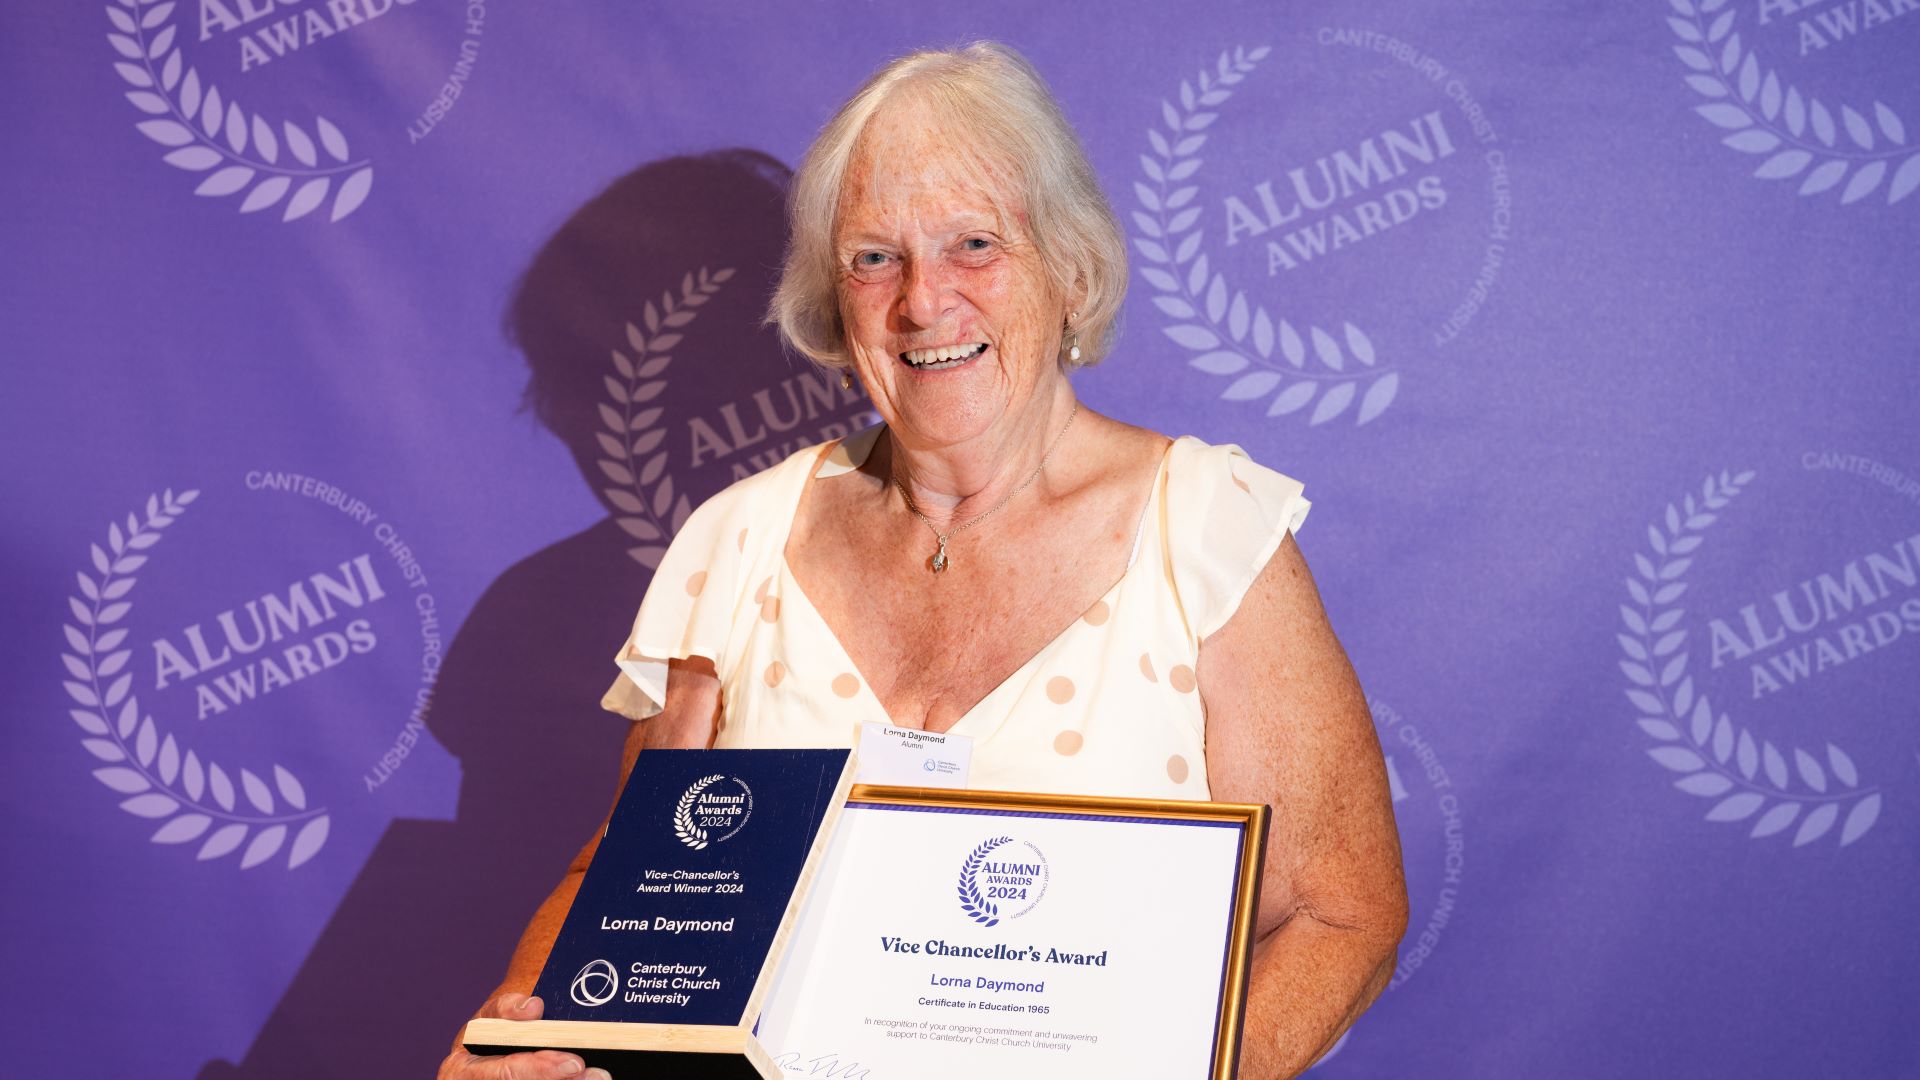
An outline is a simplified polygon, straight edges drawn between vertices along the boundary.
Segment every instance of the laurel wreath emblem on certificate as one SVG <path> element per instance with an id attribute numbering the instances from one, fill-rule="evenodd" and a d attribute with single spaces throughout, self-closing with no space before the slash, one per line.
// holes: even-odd
<path id="1" fill-rule="evenodd" d="M 315 139 L 292 121 L 283 121 L 278 136 L 268 120 L 223 97 L 216 87 L 202 81 L 197 68 L 187 67 L 176 44 L 177 26 L 167 24 L 178 4 L 148 0 L 121 0 L 104 10 L 115 31 L 106 37 L 120 59 L 113 68 L 132 89 L 124 95 L 137 110 L 152 117 L 135 124 L 142 135 L 168 149 L 162 160 L 179 169 L 207 174 L 194 190 L 197 196 L 222 197 L 246 192 L 238 211 L 250 214 L 285 202 L 281 220 L 292 221 L 315 211 L 332 195 L 331 222 L 353 213 L 370 194 L 374 170 L 366 159 L 354 160 L 343 132 L 323 116 L 314 116 Z M 280 158 L 283 141 L 291 161 Z"/>
<path id="2" fill-rule="evenodd" d="M 117 626 L 132 611 L 129 596 L 152 547 L 200 494 L 196 489 L 176 493 L 170 489 L 147 498 L 143 511 L 109 524 L 105 546 L 90 545 L 92 575 L 83 569 L 76 576 L 80 595 L 68 597 L 74 623 L 62 627 L 69 651 L 60 655 L 69 677 L 62 685 L 76 706 L 69 715 L 85 734 L 81 746 L 106 765 L 93 771 L 95 779 L 124 798 L 119 806 L 133 816 L 163 822 L 149 840 L 174 846 L 199 841 L 198 860 L 213 860 L 242 849 L 240 867 L 247 869 L 273 858 L 292 838 L 286 866 L 294 869 L 311 859 L 327 841 L 331 818 L 324 807 L 310 808 L 303 784 L 282 765 L 272 765 L 273 788 L 249 769 L 238 768 L 239 788 L 253 812 L 240 809 L 233 780 L 219 763 L 204 759 L 142 714 L 127 667 L 133 651 L 122 647 L 130 631 Z"/>
<path id="3" fill-rule="evenodd" d="M 972 919 L 983 926 L 990 927 L 1000 922 L 998 907 L 983 895 L 979 888 L 977 879 L 981 867 L 987 856 L 1000 847 L 1012 842 L 1012 837 L 1002 836 L 986 841 L 974 848 L 963 862 L 958 880 L 958 894 L 962 910 Z"/>
<path id="4" fill-rule="evenodd" d="M 1203 68 L 1193 81 L 1181 81 L 1178 106 L 1166 99 L 1161 102 L 1165 134 L 1157 127 L 1148 129 L 1149 151 L 1138 159 L 1149 183 L 1136 181 L 1133 188 L 1142 208 L 1131 213 L 1139 233 L 1132 243 L 1144 260 L 1138 270 L 1157 293 L 1151 301 L 1171 321 L 1162 332 L 1193 354 L 1188 364 L 1206 374 L 1232 378 L 1219 397 L 1229 401 L 1268 401 L 1265 416 L 1276 417 L 1299 411 L 1319 398 L 1309 417 L 1310 426 L 1332 421 L 1357 402 L 1355 422 L 1364 425 L 1385 411 L 1398 391 L 1399 373 L 1377 367 L 1373 343 L 1361 329 L 1347 321 L 1339 337 L 1310 324 L 1305 338 L 1284 318 L 1275 320 L 1265 308 L 1228 284 L 1224 274 L 1212 269 L 1202 243 L 1198 185 L 1190 183 L 1202 164 L 1199 152 L 1231 91 L 1271 50 L 1266 46 L 1220 54 L 1213 71 Z"/>
<path id="5" fill-rule="evenodd" d="M 1685 77 L 1690 88 L 1710 101 L 1694 108 L 1708 122 L 1728 133 L 1720 141 L 1737 152 L 1765 156 L 1753 173 L 1756 178 L 1778 180 L 1802 177 L 1797 193 L 1807 197 L 1839 188 L 1842 205 L 1858 202 L 1886 184 L 1887 203 L 1897 203 L 1920 188 L 1920 150 L 1909 143 L 1904 123 L 1892 109 L 1877 100 L 1872 106 L 1873 124 L 1858 110 L 1841 104 L 1838 125 L 1831 110 L 1816 98 L 1805 96 L 1761 65 L 1755 50 L 1744 46 L 1734 27 L 1738 11 L 1721 0 L 1668 0 L 1675 13 L 1666 20 L 1681 43 L 1674 46 L 1675 55 L 1692 73 Z M 1850 147 L 1839 139 L 1843 130 Z"/>
<path id="6" fill-rule="evenodd" d="M 1862 837 L 1876 822 L 1883 799 L 1876 788 L 1863 788 L 1853 759 L 1832 742 L 1825 746 L 1826 765 L 1802 748 L 1790 747 L 1794 768 L 1805 790 L 1794 788 L 1785 755 L 1773 744 L 1736 725 L 1724 711 L 1717 712 L 1687 673 L 1689 658 L 1679 602 L 1687 587 L 1683 579 L 1708 527 L 1754 477 L 1754 472 L 1723 473 L 1705 478 L 1698 497 L 1690 493 L 1667 506 L 1662 520 L 1647 526 L 1651 554 L 1635 553 L 1635 574 L 1625 582 L 1630 602 L 1620 608 L 1627 631 L 1617 636 L 1625 655 L 1619 666 L 1630 682 L 1625 694 L 1641 713 L 1637 726 L 1660 744 L 1647 751 L 1655 762 L 1681 775 L 1674 787 L 1690 795 L 1714 800 L 1704 816 L 1715 823 L 1755 820 L 1748 837 L 1758 839 L 1782 833 L 1798 822 L 1791 845 L 1806 846 L 1830 832 L 1846 810 L 1838 841 L 1843 847 Z"/>

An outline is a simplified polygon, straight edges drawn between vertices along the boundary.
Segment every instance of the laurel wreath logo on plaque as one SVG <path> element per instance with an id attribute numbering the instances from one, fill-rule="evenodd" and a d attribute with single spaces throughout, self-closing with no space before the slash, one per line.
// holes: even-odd
<path id="1" fill-rule="evenodd" d="M 690 499 L 683 494 L 676 501 L 673 477 L 666 472 L 670 453 L 660 447 L 669 431 L 658 423 L 665 414 L 664 407 L 646 405 L 666 391 L 665 371 L 672 359 L 670 350 L 682 340 L 679 331 L 694 320 L 699 306 L 704 305 L 735 272 L 732 267 L 712 272 L 705 267 L 684 276 L 679 297 L 663 292 L 659 306 L 648 300 L 641 313 L 645 331 L 631 322 L 625 326 L 632 357 L 618 349 L 611 351 L 614 374 L 603 377 L 612 404 L 601 403 L 598 411 L 606 431 L 595 433 L 605 457 L 597 462 L 603 474 L 615 485 L 601 490 L 618 512 L 614 518 L 622 529 L 642 544 L 628 548 L 629 556 L 648 568 L 656 568 L 666 551 L 665 542 L 678 531 L 692 511 Z"/>
<path id="2" fill-rule="evenodd" d="M 1698 499 L 1692 493 L 1666 508 L 1662 519 L 1648 526 L 1649 553 L 1634 554 L 1635 575 L 1625 581 L 1631 603 L 1620 607 L 1627 632 L 1616 635 L 1625 655 L 1619 666 L 1628 679 L 1627 697 L 1640 711 L 1639 728 L 1659 744 L 1647 752 L 1659 765 L 1683 775 L 1673 786 L 1690 795 L 1713 800 L 1704 817 L 1710 822 L 1754 822 L 1748 836 L 1757 839 L 1780 834 L 1799 822 L 1791 844 L 1799 848 L 1822 838 L 1840 822 L 1839 844 L 1845 847 L 1866 834 L 1878 818 L 1883 798 L 1875 787 L 1863 788 L 1853 759 L 1832 742 L 1825 745 L 1825 764 L 1804 749 L 1791 747 L 1792 773 L 1780 748 L 1740 727 L 1693 688 L 1680 599 L 1687 587 L 1683 580 L 1706 531 L 1755 475 L 1751 470 L 1734 475 L 1725 472 L 1705 478 Z"/>
<path id="3" fill-rule="evenodd" d="M 714 774 L 695 781 L 677 802 L 673 817 L 673 826 L 676 837 L 690 848 L 699 850 L 730 839 L 744 828 L 752 813 L 752 793 L 747 784 L 738 778 L 732 778 L 731 783 L 738 791 L 737 795 L 722 797 L 702 796 L 713 786 L 729 779 L 723 774 Z"/>
<path id="4" fill-rule="evenodd" d="M 674 831 L 677 838 L 691 848 L 698 850 L 707 847 L 710 839 L 708 831 L 694 820 L 693 808 L 702 792 L 725 777 L 721 774 L 715 774 L 695 781 L 678 801 L 673 818 Z"/>
<path id="5" fill-rule="evenodd" d="M 1141 264 L 1140 273 L 1157 292 L 1152 302 L 1170 321 L 1162 333 L 1193 354 L 1188 364 L 1210 375 L 1231 378 L 1219 397 L 1229 401 L 1267 401 L 1266 416 L 1276 417 L 1300 411 L 1318 398 L 1308 423 L 1316 426 L 1341 416 L 1357 399 L 1356 424 L 1365 424 L 1384 412 L 1398 391 L 1399 374 L 1390 367 L 1379 367 L 1371 339 L 1353 323 L 1344 321 L 1339 338 L 1321 327 L 1309 325 L 1306 339 L 1284 318 L 1275 320 L 1264 307 L 1230 286 L 1223 274 L 1213 270 L 1203 247 L 1197 184 L 1190 183 L 1202 164 L 1199 152 L 1231 91 L 1271 50 L 1265 46 L 1222 53 L 1213 69 L 1202 68 L 1195 79 L 1180 82 L 1177 106 L 1167 98 L 1161 101 L 1163 132 L 1157 125 L 1146 132 L 1150 151 L 1139 159 L 1148 182 L 1134 181 L 1134 191 L 1142 208 L 1131 213 L 1141 235 L 1133 238 L 1134 247 L 1151 265 Z"/>
<path id="6" fill-rule="evenodd" d="M 214 198 L 246 193 L 238 205 L 241 213 L 254 213 L 285 202 L 280 219 L 291 222 L 312 212 L 332 198 L 330 220 L 337 222 L 357 209 L 370 193 L 374 171 L 366 159 L 353 159 L 345 135 L 325 117 L 315 115 L 313 125 L 318 141 L 293 121 L 282 121 L 277 136 L 272 122 L 228 99 L 184 62 L 182 51 L 175 46 L 177 26 L 168 24 L 178 4 L 151 0 L 119 0 L 105 9 L 114 30 L 106 38 L 121 59 L 113 64 L 118 75 L 133 88 L 124 95 L 135 108 L 153 118 L 135 124 L 143 135 L 169 150 L 161 159 L 178 169 L 205 174 L 194 194 Z M 290 160 L 281 160 L 282 139 Z"/>
<path id="7" fill-rule="evenodd" d="M 1712 101 L 1694 108 L 1707 122 L 1730 132 L 1720 140 L 1735 151 L 1766 156 L 1752 175 L 1775 180 L 1802 177 L 1797 193 L 1806 197 L 1839 188 L 1842 205 L 1865 199 L 1886 181 L 1887 203 L 1897 203 L 1920 188 L 1920 149 L 1908 144 L 1905 125 L 1895 112 L 1878 100 L 1872 105 L 1873 123 L 1852 106 L 1839 106 L 1840 123 L 1826 105 L 1782 81 L 1733 30 L 1738 10 L 1731 7 L 1715 16 L 1728 0 L 1669 0 L 1676 14 L 1666 20 L 1682 44 L 1674 46 L 1676 56 L 1692 73 L 1685 80 L 1693 90 Z M 1852 146 L 1841 143 L 1842 129 Z"/>
<path id="8" fill-rule="evenodd" d="M 131 611 L 129 596 L 149 556 L 145 554 L 198 497 L 198 490 L 166 491 L 148 497 L 143 514 L 129 512 L 124 525 L 110 522 L 105 545 L 90 545 L 91 575 L 84 568 L 77 573 L 79 595 L 68 597 L 74 623 L 62 626 L 69 651 L 60 654 L 69 677 L 62 685 L 76 706 L 69 715 L 85 734 L 81 745 L 105 765 L 92 771 L 97 781 L 124 798 L 119 808 L 137 817 L 163 822 L 149 839 L 156 844 L 178 845 L 200 841 L 197 859 L 212 861 L 244 848 L 239 865 L 245 870 L 269 860 L 286 847 L 289 870 L 309 861 L 327 841 L 331 821 L 325 807 L 309 809 L 304 786 L 280 764 L 271 765 L 272 787 L 248 768 L 238 768 L 239 788 L 253 812 L 240 808 L 232 778 L 220 764 L 204 759 L 141 713 L 128 665 L 133 650 L 122 648 L 130 631 L 119 625 Z"/>

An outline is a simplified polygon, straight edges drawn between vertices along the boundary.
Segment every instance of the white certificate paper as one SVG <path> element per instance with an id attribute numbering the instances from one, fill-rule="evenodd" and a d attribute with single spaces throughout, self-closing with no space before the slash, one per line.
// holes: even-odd
<path id="1" fill-rule="evenodd" d="M 787 1076 L 880 1080 L 982 1080 L 1213 1076 L 1231 947 L 1244 828 L 1228 822 L 1150 818 L 1093 820 L 1070 813 L 898 805 L 849 802 L 760 1019 L 757 1036 Z"/>

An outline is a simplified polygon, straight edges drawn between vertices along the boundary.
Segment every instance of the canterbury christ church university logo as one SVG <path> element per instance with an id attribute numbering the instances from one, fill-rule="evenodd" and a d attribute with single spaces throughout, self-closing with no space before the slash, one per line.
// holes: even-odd
<path id="1" fill-rule="evenodd" d="M 1134 184 L 1133 245 L 1165 335 L 1187 352 L 1186 363 L 1211 378 L 1221 400 L 1246 403 L 1270 418 L 1299 414 L 1315 425 L 1346 416 L 1363 425 L 1385 412 L 1402 388 L 1402 375 L 1459 338 L 1478 317 L 1504 267 L 1514 225 L 1506 147 L 1466 76 L 1411 44 L 1375 30 L 1325 27 L 1285 45 L 1235 46 L 1176 83 L 1146 135 Z"/>
<path id="2" fill-rule="evenodd" d="M 438 607 L 428 574 L 401 526 L 360 496 L 320 478 L 280 470 L 252 469 L 204 489 L 158 491 L 123 517 L 115 516 L 86 551 L 63 627 L 64 688 L 95 779 L 117 797 L 120 810 L 144 821 L 151 843 L 181 847 L 203 861 L 237 855 L 240 868 L 251 868 L 281 856 L 290 869 L 312 859 L 327 841 L 341 798 L 382 789 L 403 768 L 423 738 L 444 648 Z M 321 761 L 338 766 L 322 775 L 312 770 Z"/>
<path id="3" fill-rule="evenodd" d="M 596 1007 L 610 1002 L 618 994 L 620 986 L 619 973 L 612 963 L 604 959 L 595 959 L 584 966 L 571 981 L 569 989 L 570 996 L 575 1003 L 587 1007 Z"/>
<path id="4" fill-rule="evenodd" d="M 160 161 L 193 176 L 193 194 L 228 202 L 244 215 L 271 211 L 284 222 L 321 212 L 336 223 L 354 212 L 370 197 L 376 173 L 375 152 L 392 148 L 403 130 L 409 145 L 427 137 L 457 104 L 479 61 L 487 24 L 487 0 L 430 5 L 404 0 L 115 0 L 105 6 L 109 60 L 135 113 L 135 129 L 161 149 Z M 412 97 L 353 134 L 329 115 L 364 99 L 364 90 L 343 83 L 361 70 L 365 52 L 349 56 L 338 41 L 376 36 L 435 42 L 439 48 L 398 54 L 429 57 L 404 70 L 380 72 L 383 82 Z"/>

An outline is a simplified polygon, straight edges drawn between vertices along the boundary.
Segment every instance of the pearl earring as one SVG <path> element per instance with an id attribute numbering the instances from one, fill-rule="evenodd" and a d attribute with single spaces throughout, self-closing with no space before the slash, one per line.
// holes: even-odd
<path id="1" fill-rule="evenodd" d="M 1081 350 L 1077 342 L 1077 331 L 1074 327 L 1074 322 L 1079 316 L 1079 312 L 1071 312 L 1066 326 L 1067 334 L 1067 355 L 1070 362 L 1078 362 L 1081 357 Z"/>
<path id="2" fill-rule="evenodd" d="M 843 371 L 840 377 L 840 387 L 844 390 L 849 390 L 853 387 L 854 380 L 851 374 Z"/>

